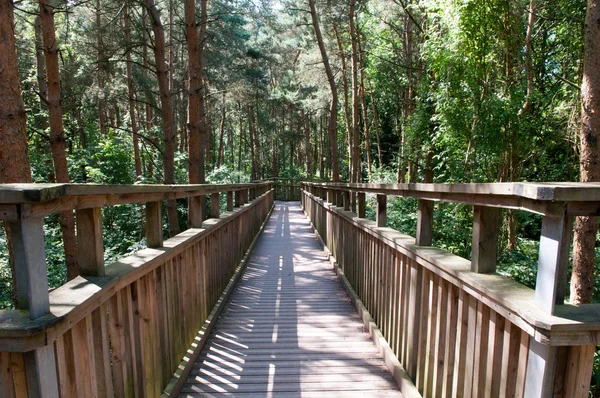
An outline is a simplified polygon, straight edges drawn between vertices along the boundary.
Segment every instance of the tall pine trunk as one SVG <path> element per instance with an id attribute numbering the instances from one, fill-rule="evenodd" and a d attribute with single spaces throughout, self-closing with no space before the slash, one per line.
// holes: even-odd
<path id="1" fill-rule="evenodd" d="M 333 72 L 331 67 L 320 28 L 315 4 L 315 0 L 308 0 L 312 22 L 327 77 L 331 92 L 331 100 L 329 114 L 328 130 L 329 140 L 329 148 L 331 152 L 331 160 L 332 180 L 337 183 L 340 179 L 338 159 L 337 138 L 337 116 L 338 98 L 337 89 Z"/>
<path id="2" fill-rule="evenodd" d="M 175 179 L 174 157 L 175 145 L 175 133 L 174 116 L 169 85 L 169 78 L 166 58 L 165 37 L 164 28 L 160 20 L 160 16 L 153 0 L 144 0 L 149 13 L 154 34 L 154 44 L 155 66 L 159 89 L 162 112 L 162 124 L 164 137 L 163 156 L 164 184 L 173 184 Z M 180 232 L 176 203 L 174 199 L 167 201 L 167 214 L 170 236 L 174 236 Z"/>
<path id="3" fill-rule="evenodd" d="M 600 0 L 587 0 L 587 13 L 585 22 L 584 43 L 585 48 L 583 81 L 581 89 L 582 97 L 582 115 L 580 135 L 581 139 L 580 156 L 580 181 L 585 182 L 596 182 L 600 180 L 600 60 Z M 594 253 L 598 221 L 598 217 L 578 217 L 575 223 L 573 265 L 570 299 L 571 303 L 588 303 L 592 301 L 594 286 Z"/>
<path id="4" fill-rule="evenodd" d="M 135 96 L 133 84 L 133 75 L 132 71 L 133 65 L 131 53 L 132 44 L 131 39 L 130 21 L 129 12 L 130 0 L 126 0 L 123 10 L 124 36 L 127 48 L 126 53 L 126 72 L 128 95 L 128 101 L 129 111 L 133 141 L 134 158 L 136 178 L 139 180 L 142 175 L 142 170 L 140 157 L 139 140 L 137 119 L 135 109 Z"/>
<path id="5" fill-rule="evenodd" d="M 360 150 L 360 101 L 359 88 L 358 71 L 359 65 L 357 43 L 357 35 L 355 23 L 355 14 L 356 0 L 351 0 L 349 12 L 349 24 L 351 40 L 351 62 L 352 84 L 352 166 L 351 181 L 356 183 L 362 181 Z"/>
<path id="6" fill-rule="evenodd" d="M 50 134 L 50 143 L 57 183 L 69 183 L 70 181 L 65 149 L 65 142 L 62 115 L 60 77 L 58 50 L 55 32 L 53 8 L 48 0 L 40 0 L 40 14 L 46 66 L 48 97 L 47 101 L 49 114 Z M 75 223 L 73 211 L 60 212 L 60 222 L 63 239 L 67 272 L 67 277 L 70 281 L 78 275 L 78 269 L 76 255 Z"/>
<path id="7" fill-rule="evenodd" d="M 349 93 L 347 73 L 347 65 L 343 45 L 336 25 L 334 22 L 333 28 L 336 39 L 341 64 L 343 95 L 343 110 L 347 136 L 347 147 L 350 170 L 353 164 L 352 159 L 352 141 L 353 137 L 352 132 L 352 126 L 350 118 L 349 105 Z M 342 158 L 342 162 L 344 161 L 343 156 L 343 150 L 341 153 Z"/>

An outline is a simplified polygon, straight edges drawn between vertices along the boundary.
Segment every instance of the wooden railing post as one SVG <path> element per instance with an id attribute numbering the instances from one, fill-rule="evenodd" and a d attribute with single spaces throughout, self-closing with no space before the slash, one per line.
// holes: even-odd
<path id="1" fill-rule="evenodd" d="M 345 211 L 349 211 L 351 206 L 350 205 L 351 196 L 350 191 L 342 191 L 343 197 L 343 207 Z"/>
<path id="2" fill-rule="evenodd" d="M 350 208 L 352 212 L 357 213 L 357 193 L 355 192 L 351 192 Z"/>
<path id="3" fill-rule="evenodd" d="M 238 208 L 242 206 L 243 205 L 242 200 L 242 192 L 238 190 L 236 190 L 235 193 L 235 207 Z"/>
<path id="4" fill-rule="evenodd" d="M 334 190 L 335 199 L 335 203 L 336 207 L 343 207 L 344 205 L 344 191 L 342 191 L 336 190 L 335 192 Z"/>
<path id="5" fill-rule="evenodd" d="M 233 192 L 231 191 L 227 191 L 226 196 L 227 194 L 227 211 L 233 211 Z"/>
<path id="6" fill-rule="evenodd" d="M 496 269 L 498 234 L 498 222 L 500 213 L 498 208 L 483 206 L 473 206 L 473 229 L 472 242 L 471 271 L 479 273 L 495 273 Z"/>
<path id="7" fill-rule="evenodd" d="M 203 196 L 193 196 L 188 198 L 188 212 L 189 210 L 188 221 L 190 228 L 201 228 L 203 219 L 203 202 L 202 200 Z"/>
<path id="8" fill-rule="evenodd" d="M 378 194 L 377 197 L 377 210 L 376 223 L 377 227 L 385 227 L 386 225 L 386 214 L 387 200 L 387 196 L 382 194 Z"/>
<path id="9" fill-rule="evenodd" d="M 163 243 L 162 226 L 162 219 L 161 202 L 148 202 L 146 205 L 146 227 L 147 247 L 152 248 L 161 247 Z M 201 228 L 201 220 L 199 225 L 193 226 L 193 228 Z M 195 219 L 196 223 L 198 220 L 196 217 Z"/>
<path id="10" fill-rule="evenodd" d="M 29 311 L 29 318 L 34 319 L 50 313 L 49 298 L 43 227 L 43 218 L 37 217 L 8 222 L 12 241 L 15 266 L 15 275 L 18 297 L 18 302 L 20 309 Z M 59 393 L 54 346 L 50 344 L 31 351 L 24 353 L 25 370 L 30 396 L 49 397 L 58 397 Z"/>
<path id="11" fill-rule="evenodd" d="M 434 204 L 432 201 L 419 199 L 418 202 L 418 209 L 416 233 L 416 237 L 415 241 L 416 245 L 421 246 L 431 246 L 432 242 L 433 230 L 433 208 Z"/>
<path id="12" fill-rule="evenodd" d="M 76 211 L 77 235 L 77 250 L 79 274 L 85 276 L 103 276 L 105 275 L 102 227 L 102 215 L 101 208 L 97 207 L 98 208 L 80 209 Z"/>
<path id="13" fill-rule="evenodd" d="M 326 201 L 331 204 L 334 204 L 335 200 L 335 191 L 332 189 L 328 189 L 326 195 Z"/>
<path id="14" fill-rule="evenodd" d="M 561 217 L 543 216 L 542 230 L 539 248 L 538 268 L 536 281 L 535 298 L 536 304 L 548 314 L 554 314 L 555 305 L 564 303 L 567 268 L 572 229 L 572 217 L 563 216 Z M 534 339 L 530 339 L 528 361 L 525 384 L 525 397 L 552 397 L 554 393 L 554 384 L 556 372 L 558 365 L 558 347 L 544 344 L 539 342 Z"/>
<path id="15" fill-rule="evenodd" d="M 249 203 L 250 201 L 250 196 L 249 191 L 251 190 L 247 189 L 247 188 L 242 191 L 243 193 L 244 199 L 244 203 Z"/>
<path id="16" fill-rule="evenodd" d="M 358 192 L 357 196 L 358 208 L 358 213 L 357 213 L 359 218 L 366 218 L 366 194 L 363 192 Z"/>
<path id="17" fill-rule="evenodd" d="M 214 218 L 219 218 L 220 216 L 220 194 L 218 193 L 212 193 L 211 196 L 211 217 Z"/>

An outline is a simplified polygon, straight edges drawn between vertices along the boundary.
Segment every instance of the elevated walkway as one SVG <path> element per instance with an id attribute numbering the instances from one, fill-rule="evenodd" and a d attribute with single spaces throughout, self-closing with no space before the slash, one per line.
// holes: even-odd
<path id="1" fill-rule="evenodd" d="M 300 207 L 297 202 L 276 202 L 274 210 L 249 260 L 246 270 L 231 296 L 211 335 L 181 392 L 181 396 L 263 396 L 306 397 L 401 396 L 397 386 L 349 299 Z"/>

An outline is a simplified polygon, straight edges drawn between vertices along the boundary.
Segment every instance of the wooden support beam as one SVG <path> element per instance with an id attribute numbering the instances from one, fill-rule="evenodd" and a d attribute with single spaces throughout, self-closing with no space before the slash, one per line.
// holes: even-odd
<path id="1" fill-rule="evenodd" d="M 539 342 L 532 338 L 530 339 L 525 382 L 524 397 L 539 398 L 550 398 L 554 397 L 554 392 L 555 380 L 558 356 L 558 347 L 554 346 L 549 346 Z"/>
<path id="2" fill-rule="evenodd" d="M 49 345 L 24 353 L 24 361 L 28 392 L 29 397 L 50 398 L 59 397 L 58 376 L 56 366 L 55 350 L 53 343 Z"/>
<path id="3" fill-rule="evenodd" d="M 554 314 L 555 304 L 564 304 L 564 299 L 566 292 L 566 282 L 568 259 L 572 233 L 572 217 L 565 216 L 561 217 L 543 216 L 542 229 L 539 248 L 538 267 L 536 282 L 535 299 L 538 306 L 550 314 Z"/>
<path id="4" fill-rule="evenodd" d="M 102 213 L 101 208 L 97 207 L 96 208 L 82 209 L 76 211 L 77 233 L 77 250 L 79 274 L 83 276 L 105 276 L 104 255 L 102 225 Z"/>
<path id="5" fill-rule="evenodd" d="M 18 298 L 18 303 L 21 310 L 28 310 L 30 319 L 36 319 L 49 313 L 49 298 L 43 227 L 43 218 L 39 217 L 9 222 L 9 229 L 12 240 Z M 59 393 L 54 346 L 52 344 L 24 353 L 25 371 L 27 379 L 27 385 L 30 396 L 41 397 L 58 397 Z"/>
<path id="6" fill-rule="evenodd" d="M 566 278 L 568 259 L 572 230 L 572 217 L 566 216 L 561 217 L 543 216 L 542 231 L 539 249 L 538 268 L 536 281 L 535 300 L 537 305 L 548 314 L 553 314 L 555 310 L 555 305 L 564 303 L 566 288 Z M 549 398 L 554 396 L 554 382 L 558 365 L 558 347 L 548 345 L 538 342 L 534 339 L 530 339 L 524 396 L 536 398 Z"/>
<path id="7" fill-rule="evenodd" d="M 15 266 L 15 276 L 17 288 L 19 309 L 28 310 L 31 320 L 49 313 L 49 301 L 47 271 L 45 256 L 45 250 L 43 226 L 43 218 L 30 218 L 10 223 L 10 232 L 12 237 L 13 251 Z"/>
<path id="8" fill-rule="evenodd" d="M 500 213 L 500 209 L 496 208 L 480 206 L 473 206 L 473 229 L 472 242 L 471 271 L 479 273 L 486 273 L 491 274 L 496 272 L 498 232 L 498 225 Z"/>
<path id="9" fill-rule="evenodd" d="M 432 201 L 424 200 L 418 200 L 418 213 L 417 217 L 416 238 L 416 244 L 420 246 L 431 246 L 432 242 L 433 230 L 433 210 L 434 204 Z"/>
<path id="10" fill-rule="evenodd" d="M 350 191 L 342 191 L 343 201 L 343 207 L 345 211 L 349 211 L 351 206 L 350 207 L 351 196 Z"/>
<path id="11" fill-rule="evenodd" d="M 335 201 L 336 207 L 343 207 L 344 205 L 344 192 L 342 191 L 336 191 L 334 192 L 335 196 Z"/>
<path id="12" fill-rule="evenodd" d="M 188 219 L 188 223 L 191 228 L 201 228 L 203 219 L 203 208 L 202 203 L 201 196 L 196 196 L 188 198 L 188 206 L 189 212 Z"/>
<path id="13" fill-rule="evenodd" d="M 162 247 L 163 243 L 162 224 L 162 217 L 161 202 L 147 202 L 146 205 L 146 228 L 147 246 L 150 248 Z"/>
<path id="14" fill-rule="evenodd" d="M 326 195 L 326 202 L 333 204 L 335 200 L 335 191 L 332 189 L 328 189 Z"/>
<path id="15" fill-rule="evenodd" d="M 219 218 L 220 216 L 220 194 L 218 193 L 212 193 L 211 196 L 211 217 L 214 218 Z"/>
<path id="16" fill-rule="evenodd" d="M 366 194 L 363 192 L 359 192 L 357 195 L 358 209 L 358 213 L 357 213 L 359 218 L 366 218 Z"/>
<path id="17" fill-rule="evenodd" d="M 386 214 L 387 200 L 387 196 L 385 195 L 378 194 L 377 197 L 377 210 L 376 225 L 379 227 L 385 227 L 386 225 Z"/>
<path id="18" fill-rule="evenodd" d="M 233 211 L 234 206 L 233 203 L 233 191 L 227 191 L 226 196 L 227 194 L 227 211 Z"/>

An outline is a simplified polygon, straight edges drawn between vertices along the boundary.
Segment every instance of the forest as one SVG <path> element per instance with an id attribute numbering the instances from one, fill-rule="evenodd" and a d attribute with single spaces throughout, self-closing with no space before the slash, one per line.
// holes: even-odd
<path id="1" fill-rule="evenodd" d="M 600 134 L 600 29 L 595 22 L 600 18 L 597 0 L 509 0 L 127 0 L 123 2 L 104 0 L 0 0 L 0 182 L 62 182 L 116 184 L 231 183 L 276 178 L 361 182 L 412 183 L 419 182 L 452 183 L 534 181 L 598 181 L 600 177 L 598 138 Z M 541 216 L 510 210 L 503 213 L 498 272 L 534 287 Z M 591 217 L 576 220 L 570 297 L 572 302 L 600 301 L 600 270 L 594 236 L 598 220 Z M 103 209 L 105 261 L 111 261 L 144 247 L 143 210 L 138 204 Z M 49 285 L 56 287 L 77 275 L 73 212 L 47 218 L 45 225 Z M 471 252 L 472 215 L 469 206 L 436 203 L 433 244 L 469 259 Z M 388 226 L 414 235 L 417 203 L 415 199 L 389 198 Z M 0 239 L 0 309 L 13 308 L 11 270 L 4 230 Z M 186 228 L 188 202 L 181 200 L 167 202 L 164 223 L 171 236 Z M 593 386 L 600 387 L 600 357 L 597 352 Z M 374 218 L 375 198 L 369 198 L 368 216 Z"/>

